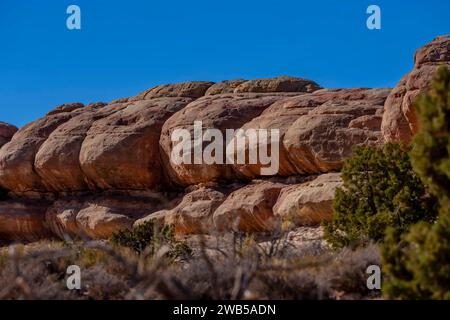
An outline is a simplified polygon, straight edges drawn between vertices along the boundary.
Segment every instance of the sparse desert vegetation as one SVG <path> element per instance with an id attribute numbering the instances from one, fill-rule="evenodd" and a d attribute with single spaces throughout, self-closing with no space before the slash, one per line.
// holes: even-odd
<path id="1" fill-rule="evenodd" d="M 380 263 L 379 248 L 374 244 L 354 251 L 346 249 L 336 252 L 329 249 L 322 239 L 322 228 L 301 228 L 269 238 L 261 236 L 259 240 L 242 234 L 229 234 L 225 236 L 197 236 L 182 240 L 184 248 L 190 248 L 185 255 L 171 256 L 171 242 L 160 242 L 157 247 L 153 245 L 140 253 L 126 247 L 120 247 L 104 241 L 68 243 L 46 241 L 25 245 L 15 245 L 1 250 L 0 261 L 0 299 L 281 299 L 371 299 L 380 297 L 380 292 L 368 290 L 366 284 L 366 269 L 368 265 Z M 66 284 L 68 265 L 78 264 L 82 271 L 82 290 L 68 290 Z"/>

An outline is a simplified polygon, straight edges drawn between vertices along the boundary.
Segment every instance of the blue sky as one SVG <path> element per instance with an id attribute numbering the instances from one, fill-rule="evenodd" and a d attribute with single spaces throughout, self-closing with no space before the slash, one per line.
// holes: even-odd
<path id="1" fill-rule="evenodd" d="M 435 36 L 450 33 L 450 0 L 348 0 L 344 1 L 260 0 L 228 0 L 224 1 L 202 0 L 129 0 L 123 1 L 101 0 L 32 0 L 26 1 L 0 0 L 0 120 L 21 126 L 43 115 L 51 108 L 65 102 L 82 102 L 109 101 L 116 98 L 133 95 L 157 84 L 193 80 L 206 80 L 219 81 L 224 79 L 270 77 L 280 75 L 289 75 L 310 78 L 325 87 L 391 87 L 412 67 L 414 50 L 432 40 Z M 372 32 L 366 28 L 366 8 L 371 4 L 380 5 L 382 12 L 382 30 Z M 80 6 L 82 13 L 82 30 L 70 31 L 66 28 L 66 9 L 71 3 Z"/>

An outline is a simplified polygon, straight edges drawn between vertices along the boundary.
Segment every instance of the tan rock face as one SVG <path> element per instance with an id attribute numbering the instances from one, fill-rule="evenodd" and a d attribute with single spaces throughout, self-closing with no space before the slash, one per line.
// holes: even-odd
<path id="1" fill-rule="evenodd" d="M 287 187 L 282 190 L 273 209 L 274 215 L 290 225 L 301 226 L 314 226 L 319 225 L 323 221 L 328 221 L 332 219 L 333 215 L 333 209 L 332 204 L 335 192 L 338 187 L 342 186 L 342 181 L 339 173 L 330 173 L 321 175 L 312 181 Z"/>
<path id="2" fill-rule="evenodd" d="M 288 129 L 283 140 L 283 146 L 287 153 L 287 157 L 295 169 L 296 173 L 323 173 L 340 169 L 344 160 L 351 156 L 354 147 L 360 145 L 374 145 L 381 144 L 382 139 L 380 129 L 373 130 L 373 126 L 365 127 L 355 127 L 350 124 L 361 117 L 371 116 L 375 115 L 383 108 L 383 104 L 389 92 L 389 89 L 344 89 L 340 90 L 323 91 L 317 94 L 327 96 L 329 100 L 312 110 L 306 115 L 299 117 Z"/>
<path id="3" fill-rule="evenodd" d="M 205 94 L 206 95 L 212 95 L 229 93 L 233 93 L 236 88 L 240 85 L 248 81 L 246 80 L 236 79 L 238 80 L 226 80 L 222 82 L 217 83 L 208 88 L 208 89 Z"/>
<path id="4" fill-rule="evenodd" d="M 207 91 L 204 95 L 212 95 L 228 93 L 246 93 L 250 92 L 257 93 L 293 92 L 312 92 L 320 89 L 321 87 L 313 81 L 301 78 L 282 76 L 281 77 L 249 80 L 235 79 L 237 80 L 228 80 L 214 84 Z"/>
<path id="5" fill-rule="evenodd" d="M 13 137 L 11 141 L 3 146 L 0 151 L 0 187 L 18 193 L 22 193 L 30 191 L 40 191 L 44 192 L 48 190 L 44 184 L 40 176 L 35 172 L 34 167 L 35 156 L 39 149 L 53 131 L 59 126 L 78 114 L 83 109 L 78 109 L 72 112 L 65 112 L 56 114 L 42 118 L 20 129 Z"/>
<path id="6" fill-rule="evenodd" d="M 292 77 L 284 76 L 280 77 L 261 79 L 247 81 L 237 86 L 233 93 L 253 92 L 258 93 L 281 92 L 312 92 L 317 90 L 321 88 L 318 84 L 313 81 L 301 78 Z"/>
<path id="7" fill-rule="evenodd" d="M 166 97 L 180 97 L 193 98 L 195 99 L 205 95 L 206 92 L 215 82 L 197 81 L 192 82 L 187 82 L 172 84 L 159 85 L 143 92 L 133 99 L 139 100 L 143 100 L 155 98 Z"/>
<path id="8" fill-rule="evenodd" d="M 17 127 L 14 126 L 10 124 L 5 123 L 0 121 L 0 148 L 5 144 L 10 141 L 13 136 L 17 131 L 18 130 Z"/>
<path id="9" fill-rule="evenodd" d="M 106 189 L 153 189 L 159 187 L 162 183 L 162 169 L 159 148 L 159 139 L 163 123 L 173 114 L 186 106 L 192 100 L 188 98 L 156 98 L 149 100 L 137 101 L 114 113 L 95 122 L 89 129 L 81 146 L 79 159 L 81 169 L 93 188 Z"/>
<path id="10" fill-rule="evenodd" d="M 132 190 L 158 188 L 162 183 L 162 172 L 159 149 L 159 141 L 162 125 L 170 116 L 188 104 L 192 98 L 154 98 L 154 99 L 106 105 L 102 104 L 93 104 L 83 108 L 64 109 L 36 121 L 17 132 L 17 137 L 5 145 L 0 152 L 0 186 L 17 194 L 23 194 L 29 192 L 61 192 L 87 190 L 119 189 Z"/>
<path id="11" fill-rule="evenodd" d="M 180 203 L 175 208 L 166 210 L 159 211 L 144 218 L 140 219 L 135 222 L 135 226 L 147 221 L 152 220 L 165 225 L 170 225 L 174 226 L 174 230 L 176 235 L 199 234 L 208 234 L 214 231 L 213 218 L 213 214 L 218 207 L 225 201 L 226 195 L 220 191 L 208 188 L 201 188 L 185 195 Z"/>
<path id="12" fill-rule="evenodd" d="M 268 182 L 267 181 L 248 185 L 231 193 L 228 197 L 216 210 L 213 217 L 215 227 L 219 231 L 229 231 L 231 230 L 245 232 L 261 232 L 274 230 L 277 226 L 277 221 L 275 220 L 272 208 L 275 204 L 280 192 L 285 186 L 285 184 Z"/>
<path id="13" fill-rule="evenodd" d="M 73 117 L 53 131 L 42 145 L 36 155 L 34 164 L 35 170 L 48 190 L 59 192 L 68 191 L 87 190 L 89 185 L 95 185 L 88 178 L 80 166 L 80 152 L 83 143 L 91 126 L 97 121 L 123 109 L 126 105 L 119 105 L 115 104 L 100 108 L 93 108 Z"/>
<path id="14" fill-rule="evenodd" d="M 51 115 L 60 113 L 65 112 L 71 112 L 78 109 L 86 107 L 81 103 L 65 103 L 67 104 L 63 104 L 48 112 L 47 115 Z"/>
<path id="15" fill-rule="evenodd" d="M 72 238 L 93 239 L 105 239 L 111 236 L 115 232 L 119 230 L 132 227 L 134 221 L 141 218 L 146 215 L 159 209 L 167 204 L 159 198 L 148 197 L 118 196 L 110 196 L 92 196 L 69 199 L 62 199 L 55 202 L 51 205 L 45 213 L 45 220 L 46 224 L 53 234 L 62 239 Z"/>
<path id="16" fill-rule="evenodd" d="M 9 241 L 33 241 L 45 238 L 51 237 L 52 234 L 45 223 L 45 213 L 49 203 L 27 200 L 21 199 L 23 200 L 14 200 L 0 201 L 0 240 Z"/>
<path id="17" fill-rule="evenodd" d="M 79 103 L 64 104 L 51 111 L 44 117 L 20 129 L 0 123 L 0 188 L 10 192 L 10 196 L 44 195 L 56 200 L 45 202 L 18 197 L 0 202 L 0 240 L 35 240 L 43 237 L 106 238 L 116 231 L 150 219 L 174 225 L 177 234 L 192 234 L 236 230 L 243 232 L 269 231 L 279 227 L 281 221 L 291 220 L 298 225 L 316 225 L 332 216 L 331 204 L 335 189 L 342 184 L 337 172 L 356 145 L 380 145 L 384 139 L 408 139 L 417 129 L 412 103 L 417 93 L 428 86 L 432 74 L 439 63 L 449 64 L 449 51 L 450 36 L 443 36 L 417 51 L 414 70 L 404 77 L 392 92 L 388 89 L 321 89 L 315 82 L 299 78 L 283 77 L 268 79 L 226 81 L 215 84 L 211 82 L 189 82 L 157 86 L 134 97 L 119 99 L 108 104 L 96 103 L 85 106 Z M 186 129 L 193 139 L 195 121 L 202 121 L 202 133 L 211 128 L 218 129 L 226 140 L 228 129 L 278 129 L 280 134 L 279 169 L 274 178 L 269 180 L 261 174 L 263 166 L 259 163 L 253 164 L 193 163 L 174 164 L 170 156 L 178 141 L 172 141 L 172 133 L 178 129 Z M 320 175 L 309 182 L 294 185 L 271 182 L 283 180 L 292 183 L 307 175 Z M 170 201 L 157 190 L 162 189 L 177 193 L 176 201 Z M 247 144 L 234 152 L 244 152 L 248 161 L 250 149 Z M 195 186 L 197 190 L 180 193 L 180 187 Z M 199 150 L 204 151 L 211 141 L 204 140 Z M 135 195 L 157 193 L 159 198 Z M 191 155 L 195 152 L 193 144 L 188 150 Z M 242 187 L 235 188 L 256 179 L 260 179 Z M 228 141 L 222 140 L 224 148 Z M 285 179 L 279 176 L 294 176 Z"/>
<path id="18" fill-rule="evenodd" d="M 450 68 L 450 36 L 446 35 L 435 39 L 430 43 L 417 50 L 415 56 L 415 62 L 413 70 L 402 78 L 388 98 L 385 104 L 385 110 L 382 123 L 382 130 L 383 136 L 386 141 L 401 141 L 410 142 L 413 136 L 418 130 L 418 125 L 414 109 L 414 101 L 419 93 L 428 90 L 433 76 L 437 68 L 441 65 L 446 65 Z"/>
<path id="19" fill-rule="evenodd" d="M 260 115 L 244 125 L 242 129 L 278 129 L 280 133 L 279 175 L 283 176 L 308 173 L 315 174 L 340 169 L 344 159 L 350 156 L 354 147 L 358 145 L 371 144 L 379 144 L 382 140 L 380 129 L 381 116 L 384 102 L 389 93 L 389 89 L 323 89 L 310 94 L 305 94 L 281 100 L 273 104 Z M 251 178 L 260 176 L 262 166 L 259 162 L 256 164 L 234 165 L 234 169 L 242 175 Z M 246 145 L 244 150 L 236 149 L 249 155 L 248 145 Z"/>
<path id="20" fill-rule="evenodd" d="M 236 178 L 231 165 L 212 163 L 214 164 L 207 164 L 202 161 L 202 164 L 195 164 L 192 156 L 191 159 L 191 164 L 187 163 L 175 164 L 171 159 L 171 154 L 175 145 L 179 143 L 178 141 L 172 142 L 172 133 L 177 129 L 184 129 L 188 131 L 193 139 L 194 135 L 194 121 L 202 121 L 203 129 L 215 128 L 220 130 L 225 139 L 226 133 L 226 129 L 239 129 L 247 122 L 258 116 L 268 107 L 275 102 L 291 95 L 288 93 L 250 93 L 246 94 L 226 94 L 209 96 L 203 97 L 191 103 L 185 108 L 175 114 L 164 123 L 160 140 L 160 143 L 165 170 L 171 181 L 179 185 L 185 186 L 214 181 L 230 180 Z M 194 145 L 192 144 L 187 153 L 194 154 Z M 202 145 L 202 151 L 210 143 L 207 142 Z M 222 153 L 225 154 L 225 148 Z"/>

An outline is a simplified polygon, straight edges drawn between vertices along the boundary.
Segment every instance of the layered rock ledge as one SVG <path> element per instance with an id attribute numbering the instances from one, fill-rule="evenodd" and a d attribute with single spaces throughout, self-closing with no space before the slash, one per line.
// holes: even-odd
<path id="1" fill-rule="evenodd" d="M 394 90 L 361 88 L 343 89 L 323 89 L 315 82 L 301 78 L 285 77 L 250 80 L 231 80 L 218 83 L 202 81 L 160 85 L 132 97 L 118 99 L 109 103 L 68 103 L 55 108 L 45 116 L 19 129 L 0 122 L 0 241 L 29 241 L 52 237 L 64 239 L 83 238 L 107 238 L 115 231 L 148 221 L 173 225 L 179 235 L 236 231 L 243 232 L 269 232 L 285 226 L 314 226 L 333 217 L 332 203 L 334 192 L 341 184 L 339 173 L 344 160 L 350 156 L 354 147 L 360 145 L 381 145 L 387 140 L 409 140 L 418 129 L 411 103 L 418 93 L 428 87 L 432 73 L 439 64 L 450 65 L 450 36 L 442 36 L 417 51 L 414 69 L 402 79 Z M 193 135 L 195 121 L 201 121 L 203 129 L 216 129 L 224 135 L 228 130 L 279 129 L 279 169 L 269 176 L 261 174 L 264 164 L 259 157 L 256 162 L 208 163 L 175 163 L 171 157 L 175 146 L 171 135 L 180 128 Z M 243 154 L 249 159 L 252 151 L 248 143 L 235 147 L 233 157 Z M 193 144 L 187 151 L 192 155 L 196 149 Z"/>

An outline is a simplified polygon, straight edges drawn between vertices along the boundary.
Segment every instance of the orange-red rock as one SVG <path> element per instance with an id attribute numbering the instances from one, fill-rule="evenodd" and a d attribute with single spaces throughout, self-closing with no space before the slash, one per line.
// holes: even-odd
<path id="1" fill-rule="evenodd" d="M 265 181 L 251 184 L 237 190 L 230 194 L 224 202 L 218 207 L 213 216 L 215 228 L 220 232 L 226 231 L 255 232 L 272 231 L 278 227 L 277 221 L 274 216 L 272 209 L 276 202 L 280 192 L 285 186 L 284 184 Z"/>
<path id="2" fill-rule="evenodd" d="M 319 225 L 323 221 L 328 221 L 332 219 L 333 215 L 333 208 L 332 204 L 335 192 L 338 187 L 342 186 L 342 181 L 339 173 L 327 173 L 319 176 L 313 180 L 305 183 L 288 186 L 282 190 L 273 209 L 274 215 L 279 218 L 285 223 L 296 226 L 314 226 Z"/>
<path id="3" fill-rule="evenodd" d="M 447 35 L 435 38 L 432 42 L 418 49 L 415 55 L 415 62 L 413 70 L 404 76 L 397 85 L 388 98 L 385 105 L 385 111 L 383 116 L 382 127 L 383 136 L 386 141 L 399 141 L 410 142 L 413 136 L 419 130 L 414 108 L 414 102 L 418 94 L 429 89 L 432 78 L 437 68 L 441 65 L 447 65 L 450 69 L 450 35 Z"/>
<path id="4" fill-rule="evenodd" d="M 93 123 L 87 132 L 82 144 L 79 157 L 80 165 L 82 171 L 93 189 L 123 189 L 128 190 L 161 188 L 162 182 L 162 169 L 159 146 L 161 129 L 165 121 L 172 115 L 186 106 L 192 100 L 188 98 L 156 98 L 149 100 L 144 100 L 128 103 L 126 107 Z"/>
<path id="5" fill-rule="evenodd" d="M 135 226 L 147 221 L 153 220 L 161 224 L 174 226 L 174 230 L 177 235 L 196 234 L 206 234 L 214 232 L 213 218 L 213 214 L 217 208 L 225 201 L 226 195 L 221 191 L 203 187 L 185 195 L 180 203 L 174 209 L 167 209 L 156 212 L 136 221 Z"/>
<path id="6" fill-rule="evenodd" d="M 17 131 L 18 130 L 17 127 L 14 126 L 10 124 L 3 122 L 0 121 L 0 148 L 5 144 L 10 141 L 13 136 Z"/>
<path id="7" fill-rule="evenodd" d="M 244 125 L 242 129 L 278 129 L 280 133 L 280 144 L 279 169 L 278 174 L 283 176 L 308 173 L 312 174 L 326 172 L 340 169 L 344 160 L 350 156 L 354 147 L 358 145 L 371 144 L 380 144 L 382 140 L 380 126 L 383 105 L 390 90 L 386 89 L 323 89 L 310 94 L 300 95 L 275 102 L 260 115 Z M 261 175 L 261 162 L 255 164 L 234 165 L 234 169 L 240 174 L 252 179 Z M 248 155 L 248 144 L 244 151 Z M 242 151 L 238 147 L 237 152 Z"/>
<path id="8" fill-rule="evenodd" d="M 171 159 L 171 154 L 175 143 L 171 141 L 173 130 L 180 129 L 184 129 L 188 130 L 193 138 L 194 124 L 195 121 L 202 121 L 202 125 L 204 129 L 214 128 L 220 130 L 225 138 L 227 129 L 239 129 L 247 122 L 258 116 L 268 107 L 272 104 L 277 101 L 293 95 L 292 93 L 244 93 L 242 94 L 225 94 L 206 96 L 199 99 L 191 103 L 185 108 L 176 113 L 166 121 L 163 127 L 160 142 L 165 169 L 168 176 L 173 183 L 184 186 L 193 185 L 213 181 L 221 181 L 232 180 L 236 177 L 231 164 L 207 164 L 203 162 L 200 164 L 195 164 L 193 160 L 189 163 L 175 164 Z M 193 145 L 189 150 L 190 154 L 195 154 Z M 209 143 L 204 143 L 202 149 Z"/>
<path id="9" fill-rule="evenodd" d="M 44 238 L 48 238 L 52 236 L 52 234 L 45 222 L 45 213 L 49 204 L 43 201 L 36 201 L 24 199 L 19 200 L 12 200 L 0 201 L 0 240 L 8 241 L 35 241 Z"/>

